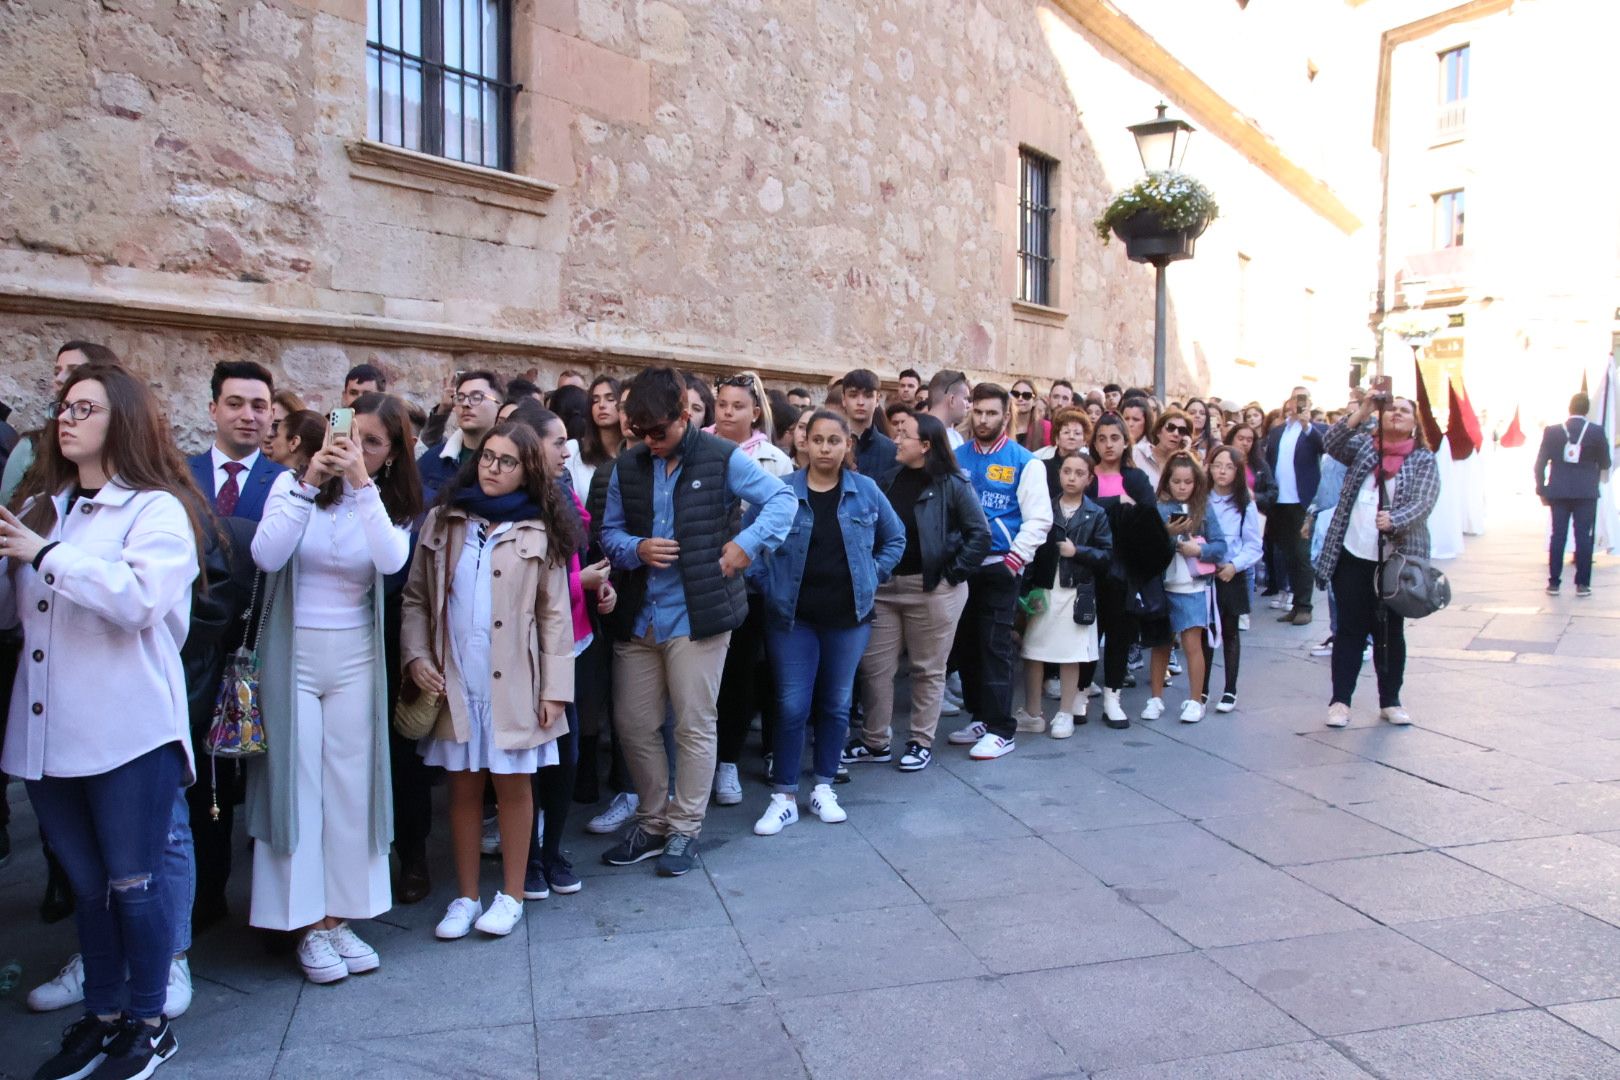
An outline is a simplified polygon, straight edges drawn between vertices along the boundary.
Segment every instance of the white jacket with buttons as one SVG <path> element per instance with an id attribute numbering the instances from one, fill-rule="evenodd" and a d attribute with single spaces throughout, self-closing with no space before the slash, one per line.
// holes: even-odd
<path id="1" fill-rule="evenodd" d="M 0 559 L 0 627 L 22 626 L 24 643 L 12 696 L 0 771 L 26 779 L 101 775 L 165 744 L 179 741 L 187 757 L 186 783 L 193 779 L 187 700 L 180 650 L 188 631 L 193 584 L 198 574 L 198 551 L 189 518 L 180 500 L 167 492 L 130 490 L 113 480 L 91 500 L 80 500 L 64 518 L 68 493 L 56 495 L 57 520 L 45 539 L 55 543 L 38 568 Z"/>

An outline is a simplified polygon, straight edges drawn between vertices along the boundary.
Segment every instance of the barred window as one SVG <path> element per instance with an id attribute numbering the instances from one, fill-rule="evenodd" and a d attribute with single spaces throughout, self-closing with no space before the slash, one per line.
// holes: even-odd
<path id="1" fill-rule="evenodd" d="M 511 77 L 511 0 L 368 0 L 367 59 L 368 95 L 368 136 L 375 141 L 505 171 L 512 167 L 512 110 L 516 90 Z"/>
<path id="2" fill-rule="evenodd" d="M 1020 150 L 1020 211 L 1018 300 L 1048 306 L 1052 305 L 1051 272 L 1054 260 L 1052 239 L 1054 206 L 1052 185 L 1056 162 L 1027 148 Z"/>

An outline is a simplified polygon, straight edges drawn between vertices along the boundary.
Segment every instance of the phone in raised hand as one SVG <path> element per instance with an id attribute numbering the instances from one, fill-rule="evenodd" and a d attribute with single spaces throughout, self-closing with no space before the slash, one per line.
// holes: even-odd
<path id="1" fill-rule="evenodd" d="M 329 413 L 329 436 L 337 436 L 350 437 L 355 412 L 353 408 L 336 408 Z"/>

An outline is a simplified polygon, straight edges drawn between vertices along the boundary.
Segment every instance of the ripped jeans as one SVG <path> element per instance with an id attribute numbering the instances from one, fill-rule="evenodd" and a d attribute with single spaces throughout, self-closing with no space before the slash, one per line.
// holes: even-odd
<path id="1" fill-rule="evenodd" d="M 174 815 L 176 793 L 184 777 L 184 755 L 179 743 L 170 743 L 148 752 L 108 772 L 87 777 L 47 777 L 26 782 L 42 831 L 69 877 L 77 901 L 76 919 L 85 969 L 85 1010 L 103 1016 L 124 1013 L 143 1020 L 162 1015 L 175 934 L 165 892 L 164 855 Z"/>

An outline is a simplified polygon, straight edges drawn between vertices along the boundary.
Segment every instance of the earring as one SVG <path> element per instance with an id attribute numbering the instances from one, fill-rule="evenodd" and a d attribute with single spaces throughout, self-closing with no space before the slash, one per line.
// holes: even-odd
<path id="1" fill-rule="evenodd" d="M 390 473 L 392 463 L 392 459 L 386 461 L 380 472 L 383 478 L 387 479 Z"/>

